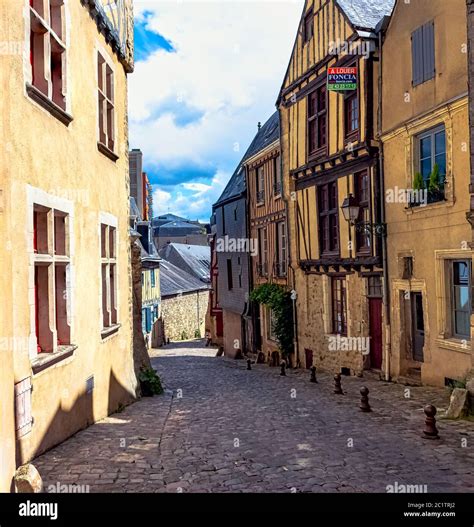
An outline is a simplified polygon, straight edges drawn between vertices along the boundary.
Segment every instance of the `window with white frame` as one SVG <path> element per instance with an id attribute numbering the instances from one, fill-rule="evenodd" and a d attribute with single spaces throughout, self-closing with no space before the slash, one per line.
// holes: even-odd
<path id="1" fill-rule="evenodd" d="M 277 276 L 285 276 L 287 272 L 287 245 L 286 224 L 285 220 L 280 222 L 276 223 L 277 237 L 276 236 L 277 244 L 277 257 L 276 268 Z"/>
<path id="2" fill-rule="evenodd" d="M 101 259 L 101 274 L 102 296 L 102 325 L 104 331 L 118 324 L 117 305 L 117 235 L 116 228 L 107 224 L 102 223 L 100 235 Z"/>
<path id="3" fill-rule="evenodd" d="M 70 262 L 69 243 L 69 215 L 62 211 L 37 204 L 33 205 L 33 240 L 34 262 L 34 289 L 35 329 L 38 353 L 56 352 L 63 346 L 71 344 L 71 334 L 68 309 L 68 278 Z"/>
<path id="4" fill-rule="evenodd" d="M 30 63 L 32 75 L 32 86 L 62 109 L 66 109 L 65 81 L 66 77 L 66 57 L 64 0 L 30 0 Z"/>
<path id="5" fill-rule="evenodd" d="M 115 128 L 114 121 L 115 117 L 114 90 L 114 74 L 112 69 L 100 52 L 98 52 L 98 109 L 99 143 L 104 146 L 109 150 L 113 152 L 115 149 Z"/>

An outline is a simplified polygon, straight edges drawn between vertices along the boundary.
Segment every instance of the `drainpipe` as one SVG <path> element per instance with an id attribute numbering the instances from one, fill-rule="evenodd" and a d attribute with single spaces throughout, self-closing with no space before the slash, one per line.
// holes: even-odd
<path id="1" fill-rule="evenodd" d="M 379 153 L 379 178 L 381 223 L 385 224 L 386 219 L 385 202 L 384 163 L 384 152 L 382 137 L 382 97 L 383 81 L 382 77 L 383 61 L 383 53 L 382 49 L 383 43 L 383 35 L 388 25 L 389 17 L 385 17 L 378 33 L 379 57 L 378 94 L 378 131 Z M 383 294 L 384 316 L 385 327 L 384 350 L 384 373 L 386 381 L 390 381 L 391 355 L 390 294 L 387 249 L 387 232 L 384 232 L 382 239 L 383 282 Z"/>

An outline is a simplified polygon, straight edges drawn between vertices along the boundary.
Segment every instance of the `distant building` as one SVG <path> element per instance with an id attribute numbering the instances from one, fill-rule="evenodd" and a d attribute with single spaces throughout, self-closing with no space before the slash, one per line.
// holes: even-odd
<path id="1" fill-rule="evenodd" d="M 179 243 L 183 244 L 207 246 L 208 242 L 207 236 L 210 231 L 210 225 L 201 223 L 197 221 L 193 221 L 171 214 L 167 214 L 153 219 L 153 236 L 156 247 L 160 249 L 169 243 Z"/>
<path id="2" fill-rule="evenodd" d="M 139 149 L 133 149 L 129 154 L 130 182 L 130 196 L 134 198 L 142 219 L 142 220 L 147 221 L 151 220 L 153 204 L 152 189 L 151 184 L 147 175 L 143 170 L 143 152 Z"/>
<path id="3" fill-rule="evenodd" d="M 175 243 L 170 243 L 158 251 L 159 255 L 165 260 L 170 262 L 176 266 L 204 283 L 210 283 L 210 260 L 211 256 L 209 247 L 190 245 Z"/>
<path id="4" fill-rule="evenodd" d="M 161 297 L 161 310 L 164 328 L 164 337 L 173 341 L 204 337 L 205 327 L 205 319 L 208 308 L 209 296 L 209 285 L 168 261 L 162 259 L 160 273 Z"/>

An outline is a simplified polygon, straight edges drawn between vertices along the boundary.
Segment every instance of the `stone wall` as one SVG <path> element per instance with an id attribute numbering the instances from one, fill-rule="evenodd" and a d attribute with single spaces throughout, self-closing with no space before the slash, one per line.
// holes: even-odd
<path id="1" fill-rule="evenodd" d="M 198 291 L 175 296 L 162 298 L 162 316 L 164 324 L 165 338 L 173 341 L 190 339 L 195 338 L 195 332 L 199 328 L 201 337 L 205 337 L 205 322 L 209 299 L 209 291 Z"/>

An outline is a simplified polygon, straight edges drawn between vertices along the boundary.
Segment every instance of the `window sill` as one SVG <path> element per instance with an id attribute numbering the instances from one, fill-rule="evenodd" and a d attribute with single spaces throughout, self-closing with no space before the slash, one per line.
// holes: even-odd
<path id="1" fill-rule="evenodd" d="M 119 156 L 117 155 L 105 145 L 101 142 L 97 142 L 97 146 L 99 151 L 100 152 L 104 155 L 110 159 L 115 162 L 119 159 Z"/>
<path id="2" fill-rule="evenodd" d="M 38 354 L 36 358 L 32 360 L 31 364 L 32 368 L 33 374 L 37 374 L 46 369 L 72 356 L 77 348 L 77 345 L 64 345 L 58 347 L 58 351 L 54 353 L 42 353 Z"/>
<path id="3" fill-rule="evenodd" d="M 322 158 L 327 157 L 327 147 L 325 146 L 313 152 L 308 155 L 308 162 L 315 161 Z"/>
<path id="4" fill-rule="evenodd" d="M 101 336 L 102 340 L 103 340 L 115 334 L 120 330 L 121 324 L 116 324 L 109 327 L 105 328 L 101 331 Z"/>
<path id="5" fill-rule="evenodd" d="M 462 353 L 469 355 L 471 354 L 471 345 L 470 341 L 466 339 L 466 341 L 461 340 L 453 338 L 436 338 L 436 344 L 441 348 Z"/>
<path id="6" fill-rule="evenodd" d="M 73 121 L 73 117 L 51 100 L 45 95 L 37 88 L 31 84 L 27 83 L 26 88 L 27 93 L 30 98 L 66 126 L 68 126 Z"/>

